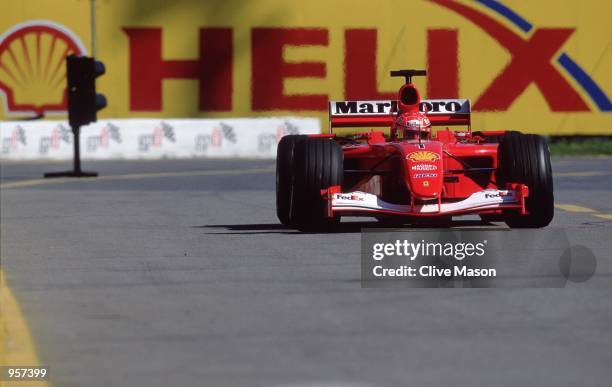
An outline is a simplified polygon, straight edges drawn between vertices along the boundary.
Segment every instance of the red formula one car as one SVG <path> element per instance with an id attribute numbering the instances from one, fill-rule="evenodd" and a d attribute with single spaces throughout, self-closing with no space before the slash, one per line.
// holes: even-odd
<path id="1" fill-rule="evenodd" d="M 397 101 L 338 101 L 329 103 L 330 133 L 319 135 L 289 135 L 282 138 L 277 150 L 276 193 L 277 216 L 283 224 L 300 229 L 319 229 L 334 226 L 342 216 L 369 216 L 391 224 L 424 223 L 441 226 L 449 225 L 453 215 L 478 214 L 485 221 L 504 221 L 511 227 L 545 227 L 553 218 L 553 182 L 548 145 L 541 136 L 511 131 L 472 131 L 470 125 L 470 102 L 464 99 L 421 100 L 418 89 L 411 82 L 411 76 L 426 75 L 424 70 L 400 70 L 391 72 L 392 76 L 405 77 L 406 81 L 399 91 Z M 333 133 L 336 127 L 389 127 L 389 134 L 371 129 L 349 136 L 340 136 Z M 464 125 L 468 130 L 450 131 L 450 125 Z M 431 125 L 447 127 L 431 135 Z"/>

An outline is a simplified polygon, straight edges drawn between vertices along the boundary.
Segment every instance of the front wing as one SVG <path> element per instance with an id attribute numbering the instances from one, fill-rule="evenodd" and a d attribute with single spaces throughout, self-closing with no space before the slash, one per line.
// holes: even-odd
<path id="1" fill-rule="evenodd" d="M 527 186 L 520 184 L 513 184 L 510 189 L 501 190 L 495 189 L 489 189 L 476 192 L 465 199 L 457 202 L 445 203 L 435 199 L 426 203 L 415 203 L 402 205 L 389 203 L 370 193 L 358 191 L 346 193 L 342 193 L 339 186 L 332 187 L 322 192 L 324 198 L 327 202 L 327 216 L 333 217 L 342 215 L 349 216 L 374 216 L 378 214 L 406 216 L 427 216 L 456 215 L 506 209 L 519 209 L 521 213 L 525 215 L 525 198 L 528 194 Z"/>

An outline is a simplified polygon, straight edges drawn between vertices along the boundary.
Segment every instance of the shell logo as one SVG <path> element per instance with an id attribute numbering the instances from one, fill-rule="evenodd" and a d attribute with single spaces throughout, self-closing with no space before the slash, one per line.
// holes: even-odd
<path id="1" fill-rule="evenodd" d="M 416 151 L 407 155 L 406 158 L 414 162 L 430 162 L 438 160 L 441 157 L 436 153 L 428 151 Z"/>
<path id="2" fill-rule="evenodd" d="M 65 114 L 67 107 L 65 57 L 71 54 L 83 55 L 87 52 L 77 35 L 61 24 L 45 20 L 32 20 L 14 26 L 0 35 L 0 99 L 3 99 L 5 114 L 10 115 L 28 115 L 35 116 L 45 114 Z"/>

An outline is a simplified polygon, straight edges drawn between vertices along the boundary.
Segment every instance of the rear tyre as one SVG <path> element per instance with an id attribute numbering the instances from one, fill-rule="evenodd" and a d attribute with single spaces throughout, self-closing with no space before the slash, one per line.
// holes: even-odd
<path id="1" fill-rule="evenodd" d="M 498 150 L 499 167 L 498 172 L 498 180 L 501 184 L 508 182 L 521 183 L 527 185 L 529 189 L 529 195 L 526 199 L 526 210 L 530 213 L 527 215 L 521 215 L 515 212 L 509 212 L 505 214 L 505 223 L 512 228 L 538 228 L 547 226 L 552 220 L 554 213 L 553 183 L 549 149 L 544 138 L 538 135 L 510 132 L 505 135 L 500 144 Z"/>
<path id="2" fill-rule="evenodd" d="M 290 220 L 298 229 L 306 231 L 328 229 L 338 223 L 339 219 L 325 217 L 324 208 L 325 202 L 321 195 L 321 190 L 337 185 L 343 185 L 343 154 L 341 146 L 334 141 L 327 138 L 307 138 L 295 145 L 294 174 L 292 193 L 292 201 L 290 211 Z"/>
<path id="3" fill-rule="evenodd" d="M 276 171 L 276 207 L 277 217 L 283 225 L 290 226 L 291 224 L 290 215 L 292 182 L 293 176 L 295 145 L 308 137 L 304 135 L 288 135 L 281 138 L 277 148 Z"/>

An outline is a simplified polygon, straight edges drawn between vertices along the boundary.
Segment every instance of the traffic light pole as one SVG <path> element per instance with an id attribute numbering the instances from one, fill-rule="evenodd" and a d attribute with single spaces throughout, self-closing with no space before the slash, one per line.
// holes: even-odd
<path id="1" fill-rule="evenodd" d="M 74 136 L 73 140 L 74 144 L 74 153 L 73 160 L 74 172 L 79 174 L 82 173 L 81 167 L 80 156 L 80 127 L 76 127 L 78 128 L 73 129 Z"/>
<path id="2" fill-rule="evenodd" d="M 96 56 L 96 0 L 90 0 L 90 15 L 91 37 L 91 48 L 92 52 L 91 54 L 94 59 Z"/>
<path id="3" fill-rule="evenodd" d="M 74 147 L 73 160 L 73 171 L 52 172 L 46 173 L 44 175 L 45 178 L 72 177 L 97 177 L 99 173 L 93 172 L 85 172 L 81 170 L 80 149 L 80 126 L 72 127 L 73 135 L 73 143 Z"/>

